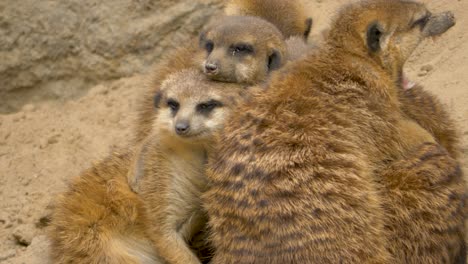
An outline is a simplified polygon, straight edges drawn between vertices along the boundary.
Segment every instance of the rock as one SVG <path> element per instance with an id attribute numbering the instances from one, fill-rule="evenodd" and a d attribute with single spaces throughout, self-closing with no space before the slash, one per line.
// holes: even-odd
<path id="1" fill-rule="evenodd" d="M 23 264 L 43 264 L 52 263 L 49 259 L 49 242 L 45 235 L 41 235 L 34 238 L 31 243 L 27 248 L 25 252 L 23 252 L 19 257 L 12 259 L 15 261 L 12 263 Z"/>
<path id="2" fill-rule="evenodd" d="M 26 104 L 23 108 L 22 110 L 26 112 L 34 112 L 36 110 L 36 106 L 32 104 Z"/>
<path id="3" fill-rule="evenodd" d="M 16 255 L 16 251 L 12 249 L 4 252 L 2 252 L 0 254 L 0 262 L 4 261 L 13 257 Z"/>
<path id="4" fill-rule="evenodd" d="M 29 225 L 21 225 L 20 227 L 16 228 L 12 235 L 14 240 L 18 245 L 26 247 L 30 245 L 33 239 L 34 235 L 34 227 L 29 227 Z"/>
<path id="5" fill-rule="evenodd" d="M 12 0 L 0 1 L 0 86 L 0 112 L 14 112 L 21 108 L 25 101 L 38 101 L 46 99 L 73 98 L 82 94 L 84 89 L 104 80 L 117 79 L 146 71 L 165 52 L 184 43 L 198 32 L 211 16 L 221 9 L 222 0 L 202 0 L 198 1 L 182 0 L 169 1 L 161 0 L 123 0 L 107 1 L 85 0 L 41 1 L 29 0 L 16 1 Z"/>
<path id="6" fill-rule="evenodd" d="M 426 76 L 429 72 L 433 70 L 433 66 L 431 65 L 425 65 L 420 68 L 420 73 L 419 71 L 418 76 L 423 77 L 421 76 Z"/>

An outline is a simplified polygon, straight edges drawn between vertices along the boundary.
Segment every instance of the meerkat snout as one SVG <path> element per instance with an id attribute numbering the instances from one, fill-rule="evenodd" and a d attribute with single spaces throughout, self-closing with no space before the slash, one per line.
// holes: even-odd
<path id="1" fill-rule="evenodd" d="M 453 13 L 449 11 L 441 13 L 427 16 L 428 17 L 423 18 L 423 34 L 426 36 L 436 36 L 444 33 L 449 29 L 455 25 L 455 17 Z"/>
<path id="2" fill-rule="evenodd" d="M 209 61 L 205 62 L 205 66 L 204 70 L 205 74 L 216 74 L 218 71 L 218 64 L 214 62 L 207 62 Z"/>
<path id="3" fill-rule="evenodd" d="M 175 127 L 176 133 L 181 136 L 186 135 L 190 130 L 190 125 L 189 121 L 185 120 L 181 121 L 177 121 Z"/>

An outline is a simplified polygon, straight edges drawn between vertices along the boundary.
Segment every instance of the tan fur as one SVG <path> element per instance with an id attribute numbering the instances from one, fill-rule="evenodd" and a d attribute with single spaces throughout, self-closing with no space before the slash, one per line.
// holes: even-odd
<path id="1" fill-rule="evenodd" d="M 201 204 L 201 193 L 206 190 L 207 182 L 205 175 L 205 167 L 207 155 L 212 143 L 213 133 L 221 128 L 225 119 L 247 92 L 242 85 L 209 81 L 203 74 L 192 70 L 185 70 L 169 76 L 161 85 L 160 96 L 157 100 L 158 113 L 154 123 L 151 135 L 144 140 L 137 155 L 134 168 L 130 173 L 130 183 L 133 189 L 137 191 L 144 201 L 149 220 L 148 229 L 150 236 L 159 255 L 169 263 L 201 263 L 195 254 L 189 249 L 189 243 L 195 235 L 203 229 L 207 220 Z M 176 132 L 176 127 L 181 124 L 189 124 L 189 129 L 182 134 Z M 211 102 L 218 104 L 209 112 L 198 108 L 205 105 Z M 173 110 L 168 106 L 176 101 L 179 106 L 177 110 Z"/>
<path id="2" fill-rule="evenodd" d="M 277 27 L 286 38 L 297 36 L 307 39 L 311 29 L 312 19 L 307 17 L 304 11 L 305 9 L 302 0 L 230 0 L 225 8 L 225 15 L 232 15 L 255 16 L 260 17 L 268 21 Z"/>
<path id="3" fill-rule="evenodd" d="M 92 264 L 113 263 L 160 263 L 146 233 L 145 218 L 143 204 L 139 197 L 131 191 L 127 183 L 127 174 L 130 166 L 133 152 L 115 153 L 72 180 L 67 191 L 58 197 L 54 207 L 49 234 L 51 242 L 51 255 L 54 263 L 88 263 Z"/>
<path id="4" fill-rule="evenodd" d="M 304 41 L 301 37 L 293 36 L 295 37 L 291 37 L 286 40 L 287 54 L 288 61 L 294 61 L 306 55 L 311 51 L 316 49 L 316 46 L 313 44 L 309 44 Z"/>
<path id="5" fill-rule="evenodd" d="M 386 171 L 388 165 L 415 155 L 423 161 L 425 156 L 415 151 L 423 144 L 434 145 L 434 137 L 400 110 L 399 92 L 402 69 L 406 60 L 422 39 L 430 35 L 431 29 L 437 27 L 440 34 L 454 24 L 435 15 L 429 16 L 425 25 L 415 23 L 428 14 L 424 5 L 406 1 L 390 1 L 378 0 L 348 5 L 333 23 L 323 47 L 296 63 L 292 63 L 273 75 L 266 92 L 259 94 L 228 121 L 218 140 L 216 151 L 210 161 L 209 178 L 212 186 L 204 196 L 215 249 L 214 263 L 412 263 L 420 251 L 424 251 L 426 263 L 437 263 L 440 258 L 453 261 L 460 252 L 460 246 L 459 233 L 451 231 L 453 227 L 464 230 L 462 211 L 449 209 L 463 206 L 464 184 L 458 173 L 451 173 L 456 163 L 448 155 L 432 168 L 440 171 L 451 182 L 439 181 L 436 189 L 423 189 L 434 198 L 425 205 L 438 201 L 438 207 L 425 209 L 437 216 L 432 218 L 413 210 L 409 199 L 402 205 L 392 203 L 402 195 L 414 195 L 423 204 L 425 197 L 418 192 L 427 182 L 423 181 L 412 189 L 389 188 L 388 175 L 397 171 L 391 167 Z M 404 243 L 411 243 L 412 247 L 403 247 L 395 240 L 406 215 L 385 211 L 390 205 L 416 214 L 411 216 L 415 230 Z M 378 43 L 368 41 L 368 31 L 377 27 L 380 31 Z M 437 194 L 439 187 L 453 193 L 450 201 Z M 425 164 L 412 178 L 425 172 L 432 164 Z M 434 235 L 431 226 L 437 226 L 444 236 Z M 436 248 L 426 248 L 427 243 Z M 443 214 L 448 211 L 454 214 Z"/>

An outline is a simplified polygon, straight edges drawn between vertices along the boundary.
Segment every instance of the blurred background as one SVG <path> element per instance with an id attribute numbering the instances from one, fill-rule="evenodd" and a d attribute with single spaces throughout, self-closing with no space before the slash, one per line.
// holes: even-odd
<path id="1" fill-rule="evenodd" d="M 47 263 L 47 243 L 44 234 L 51 203 L 56 195 L 64 190 L 69 179 L 105 156 L 114 149 L 125 146 L 132 137 L 132 124 L 138 98 L 146 84 L 147 76 L 163 54 L 178 46 L 185 45 L 212 17 L 222 14 L 223 0 L 115 0 L 109 1 L 87 0 L 0 0 L 0 263 Z M 466 173 L 468 165 L 468 2 L 460 0 L 425 1 L 433 11 L 451 10 L 456 13 L 457 25 L 438 39 L 425 41 L 410 60 L 406 70 L 411 79 L 435 94 L 443 101 L 460 127 L 462 155 L 461 162 Z M 304 0 L 309 14 L 315 20 L 309 41 L 313 43 L 327 26 L 339 7 L 352 0 Z"/>

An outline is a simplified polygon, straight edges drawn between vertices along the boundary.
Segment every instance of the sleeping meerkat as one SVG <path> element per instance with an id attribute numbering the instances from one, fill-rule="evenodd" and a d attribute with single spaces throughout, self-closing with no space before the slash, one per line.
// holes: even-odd
<path id="1" fill-rule="evenodd" d="M 153 72 L 150 83 L 142 96 L 136 124 L 136 142 L 141 142 L 149 133 L 156 113 L 152 101 L 153 96 L 160 88 L 161 84 L 169 74 L 185 69 L 201 69 L 210 79 L 245 84 L 256 84 L 264 82 L 269 74 L 283 65 L 286 60 L 286 45 L 283 36 L 275 26 L 268 22 L 259 18 L 251 17 L 223 17 L 201 34 L 197 43 L 191 43 L 187 46 L 182 47 L 162 59 L 163 63 L 157 66 Z"/>
<path id="2" fill-rule="evenodd" d="M 215 253 L 212 263 L 412 263 L 418 258 L 429 263 L 451 263 L 463 254 L 464 218 L 463 209 L 465 189 L 459 166 L 448 154 L 440 150 L 432 135 L 402 113 L 398 96 L 404 63 L 421 41 L 427 37 L 441 34 L 453 26 L 454 20 L 450 13 L 430 14 L 423 4 L 407 1 L 390 1 L 378 0 L 352 4 L 343 9 L 332 25 L 324 44 L 318 51 L 288 65 L 272 75 L 267 85 L 268 93 L 258 94 L 226 122 L 211 160 L 207 175 L 211 184 L 203 199 L 208 213 Z M 399 174 L 400 183 L 390 182 L 393 169 L 386 174 L 385 167 L 415 156 L 414 163 L 418 172 L 410 171 L 410 165 Z M 417 202 L 417 208 L 412 207 L 411 201 Z M 404 236 L 400 232 L 415 232 Z"/>
<path id="3" fill-rule="evenodd" d="M 247 90 L 242 85 L 230 83 L 214 82 L 207 79 L 203 74 L 193 70 L 185 70 L 171 75 L 162 83 L 161 88 L 155 97 L 155 104 L 158 109 L 158 114 L 154 121 L 151 134 L 142 143 L 135 158 L 134 169 L 130 170 L 129 179 L 130 185 L 140 196 L 144 203 L 148 217 L 148 232 L 159 255 L 169 263 L 201 263 L 195 253 L 191 251 L 188 244 L 197 233 L 204 228 L 207 220 L 201 204 L 201 194 L 205 191 L 207 184 L 205 169 L 208 154 L 212 144 L 215 132 L 222 127 L 226 118 L 235 107 L 247 94 Z"/>
<path id="4" fill-rule="evenodd" d="M 230 0 L 225 8 L 225 14 L 231 16 L 235 15 L 250 16 L 255 16 L 260 17 L 268 21 L 277 27 L 282 33 L 286 39 L 299 36 L 304 39 L 307 39 L 311 30 L 312 24 L 312 18 L 306 16 L 304 4 L 301 0 Z"/>

